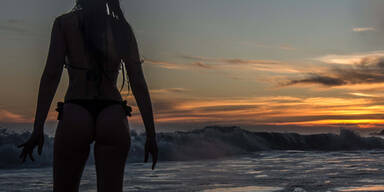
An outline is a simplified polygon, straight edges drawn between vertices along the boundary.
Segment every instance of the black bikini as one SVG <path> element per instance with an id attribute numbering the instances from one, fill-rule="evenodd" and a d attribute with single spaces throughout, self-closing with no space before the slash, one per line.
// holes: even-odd
<path id="1" fill-rule="evenodd" d="M 95 121 L 100 112 L 105 108 L 111 105 L 118 104 L 120 104 L 123 108 L 125 112 L 126 116 L 131 116 L 132 108 L 128 105 L 126 100 L 121 101 L 113 100 L 88 99 L 74 99 L 63 102 L 58 102 L 57 105 L 56 111 L 59 111 L 58 118 L 56 119 L 60 120 L 62 119 L 63 109 L 64 104 L 67 103 L 71 103 L 79 105 L 85 108 L 92 116 Z M 75 66 L 72 65 L 68 63 L 64 63 L 66 68 L 71 68 L 79 70 L 87 70 L 89 71 L 85 74 L 87 75 L 87 80 L 93 81 L 97 81 L 101 79 L 99 79 L 100 74 L 95 74 L 95 71 L 90 69 L 82 68 Z"/>
<path id="2" fill-rule="evenodd" d="M 128 105 L 126 100 L 122 101 L 110 100 L 100 100 L 80 99 L 76 99 L 72 100 L 69 100 L 65 102 L 58 102 L 57 105 L 56 111 L 58 111 L 59 112 L 57 120 L 62 120 L 63 110 L 64 104 L 67 103 L 71 103 L 79 105 L 85 108 L 92 116 L 95 121 L 100 112 L 105 108 L 111 105 L 118 104 L 122 105 L 123 108 L 125 112 L 126 116 L 131 116 L 132 108 Z"/>

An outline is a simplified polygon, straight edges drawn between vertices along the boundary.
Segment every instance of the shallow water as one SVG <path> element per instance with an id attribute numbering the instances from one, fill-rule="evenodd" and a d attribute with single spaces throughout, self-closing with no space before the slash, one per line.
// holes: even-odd
<path id="1" fill-rule="evenodd" d="M 254 192 L 289 191 L 295 192 L 314 191 L 324 192 L 329 191 L 351 192 L 356 191 L 384 191 L 384 151 L 359 151 L 337 152 L 313 152 L 291 151 L 273 151 L 269 152 L 262 152 L 246 155 L 222 159 L 184 162 L 160 162 L 156 170 L 152 171 L 149 164 L 135 163 L 127 164 L 124 185 L 124 191 L 198 191 L 211 192 L 215 191 Z M 0 170 L 0 191 L 51 191 L 52 185 L 52 177 L 51 168 L 37 168 L 31 169 Z M 87 166 L 83 175 L 80 191 L 96 191 L 96 178 L 94 166 Z"/>

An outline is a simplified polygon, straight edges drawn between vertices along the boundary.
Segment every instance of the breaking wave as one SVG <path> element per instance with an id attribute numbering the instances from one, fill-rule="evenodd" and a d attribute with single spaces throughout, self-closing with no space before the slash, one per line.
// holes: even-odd
<path id="1" fill-rule="evenodd" d="M 280 133 L 258 132 L 252 132 L 236 127 L 230 127 L 210 126 L 203 129 L 186 132 L 158 133 L 157 138 L 159 150 L 159 161 L 182 161 L 207 159 L 244 154 L 260 151 L 275 150 L 332 151 L 343 150 L 363 150 L 384 149 L 384 139 L 377 137 L 362 137 L 350 130 L 342 129 L 338 135 L 334 134 L 324 134 L 302 135 L 295 133 Z M 30 133 L 11 133 L 4 129 L 0 129 L 0 168 L 14 168 L 37 167 L 48 166 L 52 164 L 53 150 L 53 138 L 46 136 L 42 156 L 37 156 L 35 162 L 28 161 L 21 165 L 18 156 L 21 150 L 16 146 L 22 143 L 28 139 Z M 143 149 L 145 141 L 145 134 L 139 134 L 131 130 L 131 147 L 127 162 L 142 162 L 144 157 Z M 93 163 L 93 157 L 91 154 L 88 163 Z"/>

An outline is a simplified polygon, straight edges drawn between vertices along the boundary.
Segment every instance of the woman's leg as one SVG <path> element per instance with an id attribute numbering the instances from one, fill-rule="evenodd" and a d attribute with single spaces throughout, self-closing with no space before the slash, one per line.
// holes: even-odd
<path id="1" fill-rule="evenodd" d="M 90 143 L 92 142 L 94 133 L 94 121 L 92 117 L 86 109 L 79 105 L 68 103 L 64 105 L 62 118 L 59 122 L 55 135 L 54 144 L 54 159 L 53 163 L 54 169 L 53 168 L 54 176 L 54 192 L 77 192 L 79 187 L 81 176 L 86 162 L 88 158 L 90 147 Z"/>
<path id="2" fill-rule="evenodd" d="M 122 190 L 125 164 L 130 146 L 130 136 L 128 122 L 124 111 L 121 105 L 116 104 L 106 107 L 99 115 L 96 122 L 96 129 L 94 151 L 97 175 L 97 184 L 98 192 L 121 192 Z"/>

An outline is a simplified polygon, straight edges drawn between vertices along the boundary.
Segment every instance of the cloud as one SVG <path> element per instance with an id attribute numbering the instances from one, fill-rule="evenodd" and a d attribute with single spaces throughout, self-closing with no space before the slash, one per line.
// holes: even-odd
<path id="1" fill-rule="evenodd" d="M 152 65 L 158 66 L 162 68 L 169 69 L 183 69 L 188 68 L 188 65 L 184 64 L 179 64 L 167 62 L 158 61 L 150 60 L 145 60 L 145 63 L 154 64 Z"/>
<path id="2" fill-rule="evenodd" d="M 384 89 L 384 83 L 372 83 L 370 84 L 348 84 L 335 87 L 332 87 L 332 89 L 335 89 L 348 90 L 358 91 L 363 92 L 361 91 L 368 92 L 378 92 Z"/>
<path id="3" fill-rule="evenodd" d="M 375 31 L 376 29 L 372 27 L 356 27 L 358 28 L 353 28 L 353 31 L 356 32 L 362 32 L 371 31 Z"/>
<path id="4" fill-rule="evenodd" d="M 180 88 L 166 88 L 162 89 L 151 89 L 150 92 L 152 94 L 166 94 L 164 95 L 171 94 L 179 94 L 186 93 L 191 91 L 190 89 Z M 130 92 L 126 91 L 121 92 L 121 95 L 126 96 L 127 96 L 129 92 L 130 95 L 132 95 L 130 90 Z"/>
<path id="5" fill-rule="evenodd" d="M 383 57 L 384 57 L 384 51 L 375 51 L 373 52 L 361 53 L 342 55 L 328 55 L 313 59 L 324 63 L 331 64 L 351 65 L 359 64 L 365 62 L 371 62 L 368 60 L 370 60 L 374 61 Z"/>
<path id="6" fill-rule="evenodd" d="M 329 125 L 327 126 L 334 125 L 338 126 L 343 125 L 351 125 L 351 124 L 361 128 L 375 128 L 374 124 L 378 124 L 380 125 L 384 124 L 384 120 L 382 119 L 360 119 L 356 120 L 350 119 L 332 119 L 328 120 L 316 120 L 312 121 L 292 122 L 274 123 L 270 123 L 270 125 L 300 125 L 305 126 L 324 125 Z"/>
<path id="7" fill-rule="evenodd" d="M 2 109 L 0 109 L 0 122 L 15 123 L 20 123 L 31 122 L 32 120 L 27 118 L 23 116 L 6 110 Z"/>
<path id="8" fill-rule="evenodd" d="M 348 124 L 352 126 L 360 126 L 374 125 L 380 123 L 379 120 L 384 118 L 382 113 L 383 101 L 376 98 L 372 99 L 369 97 L 357 97 L 353 95 L 349 97 L 310 97 L 306 98 L 285 96 L 249 97 L 217 98 L 190 98 L 175 97 L 171 95 L 164 97 L 164 95 L 154 94 L 153 99 L 156 121 L 158 123 L 166 125 L 178 124 L 189 125 L 198 123 L 201 124 L 230 124 L 255 126 L 260 125 L 304 125 L 308 126 L 327 125 L 341 125 Z"/>
<path id="9" fill-rule="evenodd" d="M 174 93 L 183 93 L 191 91 L 189 89 L 181 88 L 167 88 L 165 89 L 153 89 L 149 91 L 152 93 L 159 93 L 163 94 Z"/>
<path id="10" fill-rule="evenodd" d="M 0 23 L 0 31 L 14 32 L 19 33 L 26 33 L 31 32 L 24 28 L 23 26 L 24 22 L 21 20 L 9 19 L 4 23 Z"/>
<path id="11" fill-rule="evenodd" d="M 213 69 L 213 67 L 209 65 L 202 62 L 196 62 L 192 64 L 196 65 L 198 67 L 208 69 Z"/>
<path id="12" fill-rule="evenodd" d="M 235 58 L 211 58 L 207 57 L 189 56 L 182 56 L 182 58 L 189 60 L 205 62 L 208 62 L 214 64 L 222 64 L 220 65 L 226 64 L 230 64 L 249 65 L 268 65 L 272 64 L 273 65 L 277 64 L 281 64 L 282 62 L 274 60 L 254 60 Z"/>
<path id="13" fill-rule="evenodd" d="M 246 41 L 242 41 L 244 42 L 239 42 L 240 45 L 243 45 L 248 46 L 261 48 L 268 49 L 279 49 L 285 51 L 292 51 L 296 50 L 296 48 L 290 45 L 277 45 L 279 46 L 273 45 L 269 45 L 257 43 L 248 42 Z"/>
<path id="14" fill-rule="evenodd" d="M 297 73 L 303 70 L 297 67 L 288 63 L 276 60 L 261 60 L 253 59 L 231 58 L 216 58 L 193 56 L 184 56 L 180 56 L 187 61 L 184 63 L 176 63 L 160 61 L 150 60 L 146 60 L 146 63 L 162 68 L 172 70 L 186 70 L 197 69 L 214 72 L 219 72 L 228 75 L 227 73 L 233 74 L 228 77 L 235 79 L 241 79 L 237 76 L 233 76 L 234 72 L 244 72 L 255 71 L 275 73 L 283 74 L 290 73 Z"/>
<path id="15" fill-rule="evenodd" d="M 212 58 L 208 57 L 190 56 L 186 56 L 182 56 L 182 58 L 193 62 L 194 65 L 201 68 L 213 70 L 218 70 L 234 72 L 235 71 L 260 71 L 276 73 L 296 73 L 301 70 L 295 68 L 291 65 L 285 62 L 280 61 L 276 60 L 261 60 L 253 59 L 231 58 Z"/>
<path id="16" fill-rule="evenodd" d="M 288 45 L 281 45 L 278 47 L 282 50 L 293 51 L 297 49 L 293 47 Z"/>
<path id="17" fill-rule="evenodd" d="M 33 123 L 34 121 L 34 120 L 33 116 L 27 115 L 29 116 L 26 116 L 11 112 L 8 110 L 4 109 L 0 109 L 0 123 Z M 49 111 L 47 115 L 46 122 L 52 121 L 56 121 L 57 119 L 57 112 L 53 110 L 51 111 Z"/>
<path id="18" fill-rule="evenodd" d="M 377 95 L 369 94 L 357 92 L 353 92 L 348 94 L 360 97 L 380 97 Z"/>
<path id="19" fill-rule="evenodd" d="M 369 84 L 384 83 L 384 55 L 380 52 L 366 54 L 365 56 L 361 55 L 341 56 L 342 57 L 331 56 L 326 57 L 329 59 L 324 59 L 323 62 L 331 64 L 333 63 L 342 64 L 349 64 L 344 66 L 330 66 L 326 71 L 317 73 L 311 73 L 307 74 L 305 78 L 291 80 L 288 82 L 281 84 L 284 85 L 307 84 L 318 84 L 330 87 L 346 85 L 365 84 Z"/>
<path id="20" fill-rule="evenodd" d="M 25 29 L 17 26 L 12 26 L 8 25 L 0 24 L 0 30 L 3 31 L 15 32 L 20 33 L 26 33 L 29 32 Z"/>
<path id="21" fill-rule="evenodd" d="M 292 80 L 285 84 L 286 85 L 303 84 L 321 84 L 327 86 L 337 86 L 346 84 L 347 83 L 343 80 L 336 77 L 336 78 L 318 74 L 310 74 L 309 77 L 302 79 L 296 80 Z"/>
<path id="22" fill-rule="evenodd" d="M 213 66 L 211 66 L 203 62 L 184 63 L 175 63 L 160 61 L 149 60 L 145 60 L 145 62 L 159 67 L 161 68 L 175 70 L 188 70 L 194 68 L 212 69 L 213 69 Z"/>

